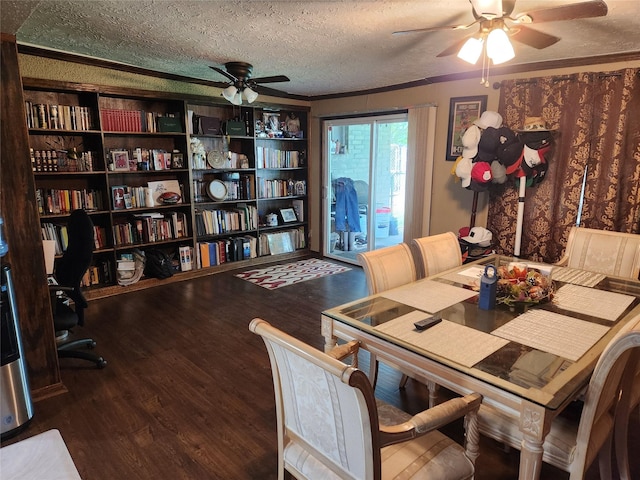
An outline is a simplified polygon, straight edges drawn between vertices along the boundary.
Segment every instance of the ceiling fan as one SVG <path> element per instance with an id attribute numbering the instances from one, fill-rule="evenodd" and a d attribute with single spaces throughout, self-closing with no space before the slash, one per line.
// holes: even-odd
<path id="1" fill-rule="evenodd" d="M 222 95 L 234 105 L 241 105 L 243 96 L 250 104 L 257 99 L 258 94 L 255 90 L 259 88 L 264 91 L 268 87 L 261 87 L 261 84 L 268 83 L 288 82 L 291 79 L 284 75 L 269 76 L 256 78 L 251 78 L 253 66 L 250 63 L 234 61 L 225 63 L 225 70 L 215 66 L 209 67 L 228 78 L 231 82 L 228 87 L 223 90 Z"/>
<path id="2" fill-rule="evenodd" d="M 559 37 L 535 30 L 524 25 L 556 21 L 561 21 L 606 16 L 608 9 L 606 3 L 599 0 L 568 4 L 512 15 L 515 8 L 516 0 L 469 0 L 472 6 L 472 11 L 475 21 L 468 24 L 430 27 L 410 30 L 393 32 L 393 36 L 421 32 L 429 32 L 445 30 L 465 30 L 479 23 L 480 31 L 466 37 L 450 46 L 436 56 L 443 57 L 459 52 L 468 39 L 475 37 L 482 40 L 495 30 L 503 30 L 513 40 L 538 49 L 549 47 L 559 41 Z"/>

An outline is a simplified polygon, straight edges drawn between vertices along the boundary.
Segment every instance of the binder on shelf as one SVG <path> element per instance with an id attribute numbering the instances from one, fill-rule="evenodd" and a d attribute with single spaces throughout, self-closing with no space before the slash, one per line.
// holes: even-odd
<path id="1" fill-rule="evenodd" d="M 158 130 L 159 132 L 163 132 L 182 133 L 181 117 L 171 117 L 163 116 L 157 118 Z"/>

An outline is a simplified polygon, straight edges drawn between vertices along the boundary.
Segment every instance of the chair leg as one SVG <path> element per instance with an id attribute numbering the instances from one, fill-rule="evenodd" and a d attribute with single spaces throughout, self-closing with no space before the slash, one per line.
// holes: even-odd
<path id="1" fill-rule="evenodd" d="M 403 374 L 401 379 L 399 383 L 399 387 L 400 389 L 404 389 L 405 388 L 409 378 L 406 374 Z"/>
<path id="2" fill-rule="evenodd" d="M 102 357 L 91 352 L 86 352 L 75 350 L 58 350 L 58 358 L 76 358 L 86 360 L 95 363 L 98 368 L 104 368 L 107 364 L 106 360 Z"/>
<path id="3" fill-rule="evenodd" d="M 93 339 L 87 338 L 79 339 L 68 342 L 58 346 L 58 350 L 72 350 L 78 347 L 85 347 L 91 349 L 95 348 L 96 343 Z"/>
<path id="4" fill-rule="evenodd" d="M 429 393 L 429 408 L 432 408 L 438 404 L 437 400 L 438 398 L 438 394 L 439 386 L 437 383 L 430 381 L 427 382 L 427 386 Z"/>

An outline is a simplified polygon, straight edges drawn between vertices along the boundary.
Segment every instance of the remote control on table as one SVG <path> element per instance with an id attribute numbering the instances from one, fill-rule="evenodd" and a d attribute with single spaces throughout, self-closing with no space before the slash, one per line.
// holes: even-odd
<path id="1" fill-rule="evenodd" d="M 422 331 L 427 329 L 441 322 L 442 318 L 438 316 L 433 316 L 426 319 L 415 322 L 414 325 L 417 330 Z"/>

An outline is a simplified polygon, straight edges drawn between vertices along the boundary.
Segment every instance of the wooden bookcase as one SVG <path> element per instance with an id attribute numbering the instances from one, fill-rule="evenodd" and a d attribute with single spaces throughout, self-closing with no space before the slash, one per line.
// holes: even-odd
<path id="1" fill-rule="evenodd" d="M 305 253 L 308 245 L 307 166 L 307 109 L 268 105 L 235 107 L 219 99 L 31 79 L 22 79 L 32 167 L 43 235 L 60 241 L 60 253 L 65 249 L 65 225 L 71 210 L 85 207 L 94 222 L 96 237 L 93 265 L 86 277 L 86 296 L 94 298 L 157 285 L 161 280 L 144 278 L 130 286 L 118 285 L 118 263 L 138 250 L 161 249 L 173 257 L 176 268 L 173 280 L 185 279 L 241 266 L 272 262 L 276 253 L 285 258 Z M 156 197 L 164 191 L 180 194 L 179 202 L 165 204 Z"/>
<path id="2" fill-rule="evenodd" d="M 190 145 L 193 149 L 207 152 L 204 158 L 197 155 L 190 155 L 193 181 L 197 255 L 201 264 L 218 265 L 222 243 L 233 242 L 236 252 L 242 250 L 244 259 L 270 255 L 272 248 L 287 254 L 307 247 L 306 198 L 307 173 L 306 160 L 307 140 L 300 133 L 300 138 L 292 138 L 286 130 L 279 128 L 290 111 L 259 108 L 236 108 L 235 112 L 216 106 L 190 103 L 187 105 Z M 277 130 L 263 128 L 266 115 L 280 119 Z M 230 121 L 241 131 L 236 130 L 230 135 L 225 135 Z M 209 125 L 216 125 L 220 122 L 220 134 L 210 130 Z M 295 113 L 306 120 L 306 112 Z M 269 154 L 275 159 L 268 164 Z M 295 157 L 294 167 L 290 157 Z"/>

